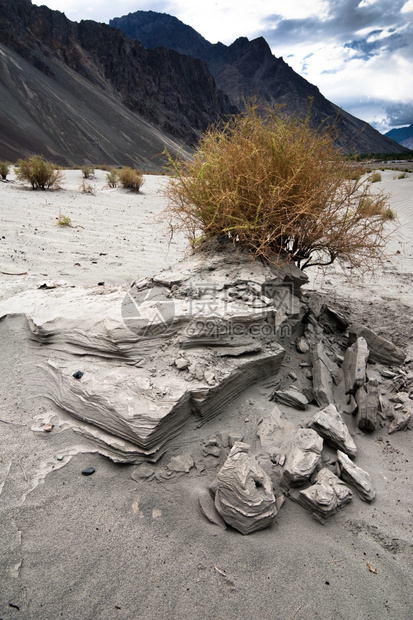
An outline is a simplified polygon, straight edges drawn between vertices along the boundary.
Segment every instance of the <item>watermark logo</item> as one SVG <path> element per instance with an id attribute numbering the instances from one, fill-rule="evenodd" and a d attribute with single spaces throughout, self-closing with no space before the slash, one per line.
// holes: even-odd
<path id="1" fill-rule="evenodd" d="M 182 306 L 179 318 L 183 336 L 201 341 L 226 340 L 243 337 L 262 338 L 266 339 L 276 337 L 277 319 L 293 313 L 294 296 L 293 285 L 289 283 L 259 285 L 255 283 L 243 283 L 229 287 L 196 280 L 179 293 L 179 301 L 171 295 L 170 289 L 162 285 L 139 289 L 132 287 L 125 296 L 121 310 L 124 323 L 133 332 L 142 337 L 151 338 L 175 331 L 171 329 L 176 317 L 176 302 Z"/>
<path id="2" fill-rule="evenodd" d="M 154 285 L 152 288 L 144 288 L 140 290 L 133 286 L 125 296 L 122 303 L 121 310 L 122 317 L 125 324 L 131 331 L 143 337 L 155 337 L 161 335 L 167 331 L 174 319 L 175 313 L 175 305 L 174 300 L 169 297 L 170 293 L 168 287 Z"/>

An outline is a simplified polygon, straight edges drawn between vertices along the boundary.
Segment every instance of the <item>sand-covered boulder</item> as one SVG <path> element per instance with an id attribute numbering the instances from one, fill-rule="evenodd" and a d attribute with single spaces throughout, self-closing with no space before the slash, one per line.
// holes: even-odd
<path id="1" fill-rule="evenodd" d="M 214 486 L 215 494 L 215 505 L 217 510 L 226 523 L 245 535 L 269 527 L 277 513 L 276 503 L 271 480 L 260 466 L 250 450 L 250 445 L 240 442 L 236 442 L 231 450 L 227 459 L 217 476 Z"/>
<path id="2" fill-rule="evenodd" d="M 314 471 L 321 461 L 321 453 L 323 446 L 323 440 L 317 432 L 311 429 L 299 428 L 293 435 L 290 450 L 286 457 L 282 480 L 285 486 L 299 486 L 307 482 Z"/>
<path id="3" fill-rule="evenodd" d="M 314 484 L 308 488 L 300 491 L 291 497 L 309 511 L 317 518 L 322 520 L 327 518 L 334 514 L 352 499 L 352 492 L 338 477 L 327 468 L 322 468 L 317 475 Z"/>

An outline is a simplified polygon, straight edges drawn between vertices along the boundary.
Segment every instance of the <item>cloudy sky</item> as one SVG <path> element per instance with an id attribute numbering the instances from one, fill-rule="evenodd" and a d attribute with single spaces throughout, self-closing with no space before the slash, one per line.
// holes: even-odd
<path id="1" fill-rule="evenodd" d="M 107 23 L 109 19 L 140 10 L 152 10 L 173 15 L 196 30 L 212 43 L 219 41 L 228 45 L 241 35 L 251 39 L 260 36 L 265 38 L 277 57 L 281 56 L 293 69 L 319 88 L 327 98 L 356 116 L 365 120 L 381 131 L 413 123 L 413 0 L 288 0 L 177 0 L 65 0 L 33 0 L 33 4 L 42 4 L 65 13 L 70 20 L 91 19 Z"/>

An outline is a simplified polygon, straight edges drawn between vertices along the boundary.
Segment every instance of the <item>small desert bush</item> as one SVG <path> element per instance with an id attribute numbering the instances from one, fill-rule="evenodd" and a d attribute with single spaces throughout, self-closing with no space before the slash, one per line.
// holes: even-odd
<path id="1" fill-rule="evenodd" d="M 118 173 L 116 169 L 112 168 L 106 175 L 106 180 L 109 186 L 109 187 L 113 188 L 117 187 L 118 183 Z"/>
<path id="2" fill-rule="evenodd" d="M 8 163 L 6 162 L 1 161 L 0 164 L 0 175 L 3 180 L 6 180 L 7 176 L 7 175 L 9 172 L 10 167 Z"/>
<path id="3" fill-rule="evenodd" d="M 70 228 L 71 224 L 71 218 L 68 216 L 61 214 L 59 214 L 59 216 L 57 220 L 57 225 L 62 227 L 69 226 Z"/>
<path id="4" fill-rule="evenodd" d="M 94 195 L 95 193 L 95 188 L 89 182 L 88 184 L 84 178 L 80 186 L 80 190 L 82 194 L 89 194 Z"/>
<path id="5" fill-rule="evenodd" d="M 384 218 L 390 221 L 392 221 L 396 220 L 396 214 L 390 207 L 386 207 L 388 208 L 385 208 L 383 214 Z"/>
<path id="6" fill-rule="evenodd" d="M 368 180 L 372 183 L 378 182 L 382 181 L 382 177 L 381 173 L 376 171 L 377 172 L 374 172 L 370 175 Z"/>
<path id="7" fill-rule="evenodd" d="M 397 179 L 403 179 L 408 177 L 408 174 L 405 172 L 402 173 L 397 176 Z"/>
<path id="8" fill-rule="evenodd" d="M 138 192 L 144 183 L 144 179 L 142 171 L 128 167 L 125 167 L 118 171 L 119 181 L 124 188 L 131 189 Z"/>
<path id="9" fill-rule="evenodd" d="M 292 260 L 302 269 L 314 265 L 325 266 L 337 261 L 354 268 L 370 268 L 381 258 L 388 235 L 386 221 L 393 218 L 393 212 L 386 210 L 386 197 L 381 193 L 371 193 L 369 182 L 354 174 L 353 165 L 335 148 L 331 131 L 326 129 L 312 130 L 307 121 L 285 116 L 278 110 L 269 109 L 264 117 L 252 104 L 244 114 L 235 117 L 223 128 L 212 128 L 204 134 L 190 162 L 169 157 L 169 168 L 173 175 L 167 188 L 168 202 L 167 212 L 172 230 L 182 230 L 195 246 L 212 239 L 231 239 L 236 246 L 248 248 L 255 256 L 272 262 L 279 256 Z"/>
<path id="10" fill-rule="evenodd" d="M 346 177 L 350 180 L 357 180 L 357 181 L 363 176 L 364 172 L 363 168 L 360 166 L 357 167 L 353 165 L 351 167 L 350 165 L 348 172 L 348 177 Z"/>
<path id="11" fill-rule="evenodd" d="M 39 189 L 45 190 L 48 189 L 59 189 L 63 176 L 62 170 L 56 167 L 53 163 L 46 161 L 41 156 L 34 156 L 28 159 L 18 159 L 15 169 L 18 180 L 29 182 L 34 190 Z"/>
<path id="12" fill-rule="evenodd" d="M 88 166 L 82 166 L 81 168 L 82 174 L 84 179 L 88 179 L 92 177 L 93 177 L 95 172 L 93 168 Z"/>

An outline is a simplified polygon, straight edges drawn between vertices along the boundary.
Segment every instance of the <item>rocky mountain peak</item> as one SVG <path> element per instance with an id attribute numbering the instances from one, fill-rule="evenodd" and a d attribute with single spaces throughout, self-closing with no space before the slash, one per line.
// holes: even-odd
<path id="1" fill-rule="evenodd" d="M 311 121 L 314 128 L 326 123 L 336 126 L 337 131 L 337 145 L 347 152 L 377 153 L 400 152 L 404 148 L 382 135 L 366 123 L 343 111 L 323 96 L 317 88 L 295 72 L 282 58 L 275 58 L 267 42 L 262 36 L 251 41 L 245 36 L 237 38 L 229 47 L 221 43 L 211 44 L 204 39 L 191 27 L 168 15 L 151 11 L 149 17 L 144 10 L 139 12 L 111 20 L 110 25 L 119 28 L 129 37 L 140 40 L 145 46 L 152 47 L 159 45 L 165 46 L 185 54 L 198 57 L 205 61 L 218 86 L 229 98 L 234 105 L 241 109 L 252 96 L 263 105 L 280 104 L 286 111 L 302 116 L 306 115 L 311 101 Z M 175 36 L 179 27 L 179 37 Z"/>

